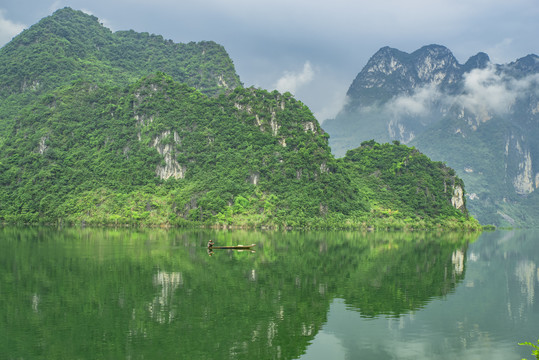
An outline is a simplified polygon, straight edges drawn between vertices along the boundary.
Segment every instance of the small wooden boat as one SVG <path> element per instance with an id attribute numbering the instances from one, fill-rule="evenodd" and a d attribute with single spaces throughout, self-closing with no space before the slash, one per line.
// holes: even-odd
<path id="1" fill-rule="evenodd" d="M 212 245 L 214 246 L 209 247 L 209 249 L 226 249 L 245 250 L 249 250 L 253 247 L 257 245 L 256 244 L 253 244 L 249 245 L 241 245 L 223 246 L 218 246 Z"/>

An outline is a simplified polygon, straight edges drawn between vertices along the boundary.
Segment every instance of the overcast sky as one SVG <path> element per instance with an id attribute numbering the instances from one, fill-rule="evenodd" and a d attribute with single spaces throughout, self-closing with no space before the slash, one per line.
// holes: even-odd
<path id="1" fill-rule="evenodd" d="M 374 53 L 383 46 L 390 46 L 409 53 L 427 44 L 439 44 L 448 47 L 461 64 L 480 51 L 486 52 L 494 63 L 508 63 L 531 53 L 539 54 L 539 0 L 373 0 L 276 0 L 268 1 L 244 0 L 1 0 L 0 5 L 0 45 L 4 45 L 20 32 L 56 10 L 67 6 L 93 14 L 114 31 L 131 29 L 160 35 L 175 42 L 213 40 L 224 46 L 228 52 L 244 85 L 292 92 L 296 98 L 308 105 L 320 121 L 333 117 L 340 108 L 349 85 Z"/>

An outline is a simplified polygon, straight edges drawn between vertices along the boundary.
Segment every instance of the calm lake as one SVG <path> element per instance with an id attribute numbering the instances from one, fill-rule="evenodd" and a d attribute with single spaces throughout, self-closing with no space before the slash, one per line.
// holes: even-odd
<path id="1" fill-rule="evenodd" d="M 313 232 L 251 232 L 245 231 L 14 228 L 0 228 L 0 359 L 400 359 L 532 359 L 531 347 L 517 345 L 524 341 L 536 342 L 539 336 L 539 268 L 539 231 L 500 231 L 476 234 Z M 255 251 L 215 250 L 209 255 L 205 245 L 210 238 L 218 245 L 256 244 Z"/>

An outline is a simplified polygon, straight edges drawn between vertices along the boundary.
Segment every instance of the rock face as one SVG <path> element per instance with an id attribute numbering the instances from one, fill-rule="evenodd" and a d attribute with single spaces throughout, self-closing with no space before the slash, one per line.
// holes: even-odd
<path id="1" fill-rule="evenodd" d="M 464 209 L 465 205 L 464 196 L 464 192 L 461 186 L 455 186 L 453 190 L 453 196 L 451 199 L 451 203 L 453 207 L 460 210 Z"/>
<path id="2" fill-rule="evenodd" d="M 518 171 L 513 179 L 513 183 L 515 190 L 516 194 L 524 195 L 532 193 L 536 189 L 535 183 L 535 179 L 539 174 L 534 177 L 532 173 L 533 167 L 531 156 L 529 150 L 523 153 L 521 148 L 516 150 L 520 150 L 520 154 L 523 158 L 518 164 Z"/>
<path id="3" fill-rule="evenodd" d="M 372 138 L 379 141 L 399 140 L 404 143 L 409 143 L 419 134 L 451 110 L 454 104 L 445 100 L 444 95 L 454 96 L 465 89 L 465 74 L 477 69 L 485 69 L 489 62 L 488 54 L 480 53 L 474 56 L 464 65 L 459 64 L 449 49 L 438 45 L 429 45 L 409 54 L 387 47 L 382 48 L 374 55 L 352 83 L 347 93 L 347 103 L 335 120 L 327 120 L 323 125 L 332 136 L 332 146 L 338 156 L 343 155 L 346 149 L 339 144 L 340 128 L 344 136 L 352 128 L 356 130 L 367 130 L 358 142 Z M 474 115 L 474 120 L 470 122 L 477 122 Z M 344 122 L 347 126 L 343 127 Z"/>
<path id="4" fill-rule="evenodd" d="M 433 84 L 438 85 L 448 85 L 456 82 L 462 72 L 462 68 L 449 50 L 443 46 L 431 45 L 422 48 L 411 54 L 387 47 L 380 49 L 369 61 L 365 67 L 358 75 L 348 90 L 347 95 L 350 101 L 346 110 L 351 110 L 359 105 L 364 106 L 370 106 L 380 102 L 396 93 L 412 93 L 414 89 Z"/>
<path id="5" fill-rule="evenodd" d="M 380 142 L 398 141 L 414 146 L 434 160 L 443 161 L 455 169 L 464 182 L 469 193 L 468 209 L 483 223 L 506 224 L 500 212 L 514 220 L 517 225 L 539 223 L 539 210 L 530 205 L 538 194 L 539 167 L 536 163 L 539 153 L 539 56 L 529 55 L 508 64 L 501 65 L 491 64 L 487 54 L 479 53 L 460 65 L 449 49 L 438 45 L 428 45 L 410 54 L 388 47 L 381 48 L 368 62 L 352 83 L 348 91 L 346 104 L 336 117 L 325 121 L 322 126 L 330 135 L 330 145 L 337 156 L 343 156 L 346 151 L 356 147 L 363 141 L 374 139 Z"/>
<path id="6" fill-rule="evenodd" d="M 175 155 L 174 145 L 180 142 L 179 136 L 177 132 L 174 132 L 173 139 L 170 139 L 171 135 L 171 131 L 166 131 L 154 139 L 152 146 L 156 149 L 163 158 L 164 164 L 157 166 L 156 173 L 160 178 L 165 180 L 171 177 L 173 177 L 177 179 L 185 177 L 185 167 L 180 165 L 176 160 Z"/>

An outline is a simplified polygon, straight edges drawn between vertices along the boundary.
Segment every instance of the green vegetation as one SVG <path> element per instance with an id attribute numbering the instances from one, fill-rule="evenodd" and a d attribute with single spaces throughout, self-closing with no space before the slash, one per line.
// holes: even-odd
<path id="1" fill-rule="evenodd" d="M 65 223 L 111 225 L 219 226 L 321 228 L 384 228 L 405 229 L 447 227 L 463 229 L 480 227 L 476 221 L 469 218 L 464 205 L 457 211 L 451 204 L 454 189 L 463 185 L 451 170 L 400 144 L 381 145 L 371 142 L 353 151 L 344 160 L 336 160 L 330 152 L 328 138 L 308 108 L 290 94 L 240 87 L 232 63 L 222 48 L 212 43 L 177 45 L 154 36 L 132 32 L 112 33 L 98 24 L 96 18 L 66 8 L 57 12 L 23 33 L 0 51 L 1 67 L 0 90 L 0 220 L 7 223 Z"/>
<path id="2" fill-rule="evenodd" d="M 96 17 L 68 8 L 64 8 L 43 19 L 37 24 L 24 31 L 0 50 L 0 94 L 3 98 L 10 95 L 28 92 L 41 93 L 80 79 L 91 79 L 96 83 L 127 84 L 143 76 L 159 71 L 165 72 L 178 81 L 194 87 L 209 95 L 219 94 L 224 89 L 233 89 L 241 84 L 231 60 L 223 47 L 213 42 L 177 44 L 158 35 L 128 31 L 121 31 L 114 33 L 99 23 Z"/>
<path id="3" fill-rule="evenodd" d="M 194 222 L 209 225 L 312 227 L 387 227 L 398 228 L 429 227 L 446 220 L 457 221 L 451 228 L 474 225 L 466 219 L 466 214 L 451 207 L 451 188 L 460 182 L 449 169 L 434 163 L 416 151 L 403 145 L 379 145 L 372 142 L 352 152 L 342 162 L 334 159 L 327 144 L 327 139 L 307 107 L 287 94 L 239 88 L 227 95 L 211 98 L 190 87 L 178 83 L 165 74 L 159 73 L 123 89 L 80 82 L 42 96 L 39 102 L 22 109 L 2 147 L 2 183 L 0 215 L 5 222 L 51 223 L 59 221 L 92 224 L 110 224 L 183 225 Z M 371 174 L 382 171 L 379 179 Z"/>
<path id="4" fill-rule="evenodd" d="M 421 217 L 438 216 L 452 217 L 458 215 L 459 210 L 450 205 L 455 188 L 464 188 L 464 183 L 455 176 L 455 172 L 440 162 L 431 161 L 417 150 L 401 144 L 396 141 L 392 144 L 379 144 L 372 140 L 362 143 L 360 148 L 348 151 L 342 162 L 356 173 L 355 179 L 360 179 L 369 185 L 369 188 L 377 188 L 377 192 L 373 200 L 389 211 L 392 207 L 401 209 Z M 465 198 L 461 199 L 465 202 Z"/>
<path id="5" fill-rule="evenodd" d="M 130 31 L 121 31 L 114 33 L 99 23 L 96 17 L 68 8 L 64 8 L 45 18 L 20 34 L 0 50 L 0 138 L 3 138 L 3 131 L 22 106 L 35 102 L 40 95 L 80 80 L 89 81 L 93 83 L 125 86 L 143 77 L 159 71 L 167 73 L 177 81 L 187 84 L 210 96 L 218 94 L 241 85 L 240 79 L 236 73 L 232 61 L 222 46 L 210 41 L 197 43 L 179 44 L 166 40 L 162 36 Z"/>
<path id="6" fill-rule="evenodd" d="M 414 148 L 403 145 L 396 141 L 391 144 L 378 144 L 373 140 L 363 142 L 359 148 L 348 151 L 345 157 L 338 161 L 350 172 L 353 183 L 358 188 L 362 198 L 368 201 L 370 210 L 370 216 L 383 219 L 388 219 L 385 226 L 394 229 L 404 229 L 416 226 L 421 223 L 423 227 L 441 226 L 466 228 L 470 226 L 474 228 L 473 221 L 469 222 L 464 219 L 467 214 L 464 193 L 457 193 L 465 188 L 463 181 L 456 176 L 454 170 L 439 162 L 434 162 Z M 460 204 L 452 205 L 454 200 L 461 200 Z"/>
<path id="7" fill-rule="evenodd" d="M 529 342 L 518 343 L 520 344 L 518 345 L 523 345 L 530 346 L 534 349 L 532 352 L 532 354 L 537 358 L 535 359 L 539 359 L 539 339 L 536 344 Z"/>

